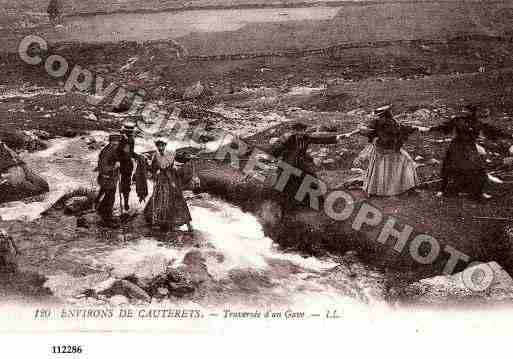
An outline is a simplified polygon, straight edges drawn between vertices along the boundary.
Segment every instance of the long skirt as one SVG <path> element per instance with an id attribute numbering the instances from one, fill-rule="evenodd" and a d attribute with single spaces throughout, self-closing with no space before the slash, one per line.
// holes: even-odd
<path id="1" fill-rule="evenodd" d="M 416 171 L 416 164 L 405 150 L 396 151 L 383 149 L 375 145 L 369 157 L 369 164 L 364 184 L 364 190 L 368 195 L 389 196 L 399 195 L 415 187 L 420 183 Z"/>
<path id="2" fill-rule="evenodd" d="M 466 142 L 453 140 L 448 149 L 443 163 L 441 172 L 442 182 L 442 186 L 441 190 L 445 192 L 452 193 L 465 192 L 477 195 L 481 193 L 486 180 L 486 172 L 484 164 L 475 142 L 470 141 Z"/>
<path id="3" fill-rule="evenodd" d="M 175 170 L 161 171 L 157 176 L 153 194 L 149 200 L 145 210 L 145 216 L 147 221 L 154 225 L 169 227 L 180 226 L 191 221 L 191 216 L 186 202 L 183 195 Z"/>

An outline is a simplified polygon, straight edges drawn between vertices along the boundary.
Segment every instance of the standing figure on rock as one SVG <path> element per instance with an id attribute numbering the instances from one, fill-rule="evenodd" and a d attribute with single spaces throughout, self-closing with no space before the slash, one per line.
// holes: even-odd
<path id="1" fill-rule="evenodd" d="M 120 145 L 119 157 L 120 159 L 120 173 L 121 177 L 120 182 L 120 191 L 122 195 L 124 208 L 127 212 L 130 209 L 129 204 L 129 199 L 132 181 L 132 175 L 134 171 L 134 165 L 133 161 L 138 157 L 134 150 L 135 145 L 134 132 L 135 125 L 130 124 L 126 124 L 121 131 L 123 136 Z"/>
<path id="2" fill-rule="evenodd" d="M 178 175 L 174 166 L 175 158 L 175 153 L 166 151 L 166 142 L 162 140 L 155 141 L 157 149 L 153 157 L 150 170 L 153 174 L 154 178 L 154 187 L 153 194 L 149 200 L 145 210 L 145 217 L 149 223 L 160 226 L 162 229 L 167 231 L 187 223 L 189 233 L 193 231 L 191 223 L 191 216 L 182 192 Z"/>
<path id="3" fill-rule="evenodd" d="M 419 181 L 416 171 L 416 164 L 410 156 L 402 147 L 408 136 L 418 129 L 416 128 L 400 124 L 394 119 L 390 110 L 390 106 L 386 106 L 374 110 L 375 117 L 368 126 L 364 126 L 346 135 L 349 136 L 357 133 L 368 137 L 369 141 L 372 145 L 369 155 L 369 162 L 364 184 L 364 190 L 368 196 L 392 196 L 404 193 L 414 188 L 418 185 Z"/>
<path id="4" fill-rule="evenodd" d="M 287 183 L 283 192 L 285 195 L 283 199 L 284 208 L 291 208 L 295 207 L 297 201 L 295 197 L 305 177 L 308 175 L 315 177 L 315 165 L 312 158 L 307 152 L 311 144 L 336 144 L 339 137 L 335 134 L 322 132 L 316 133 L 306 133 L 308 126 L 297 121 L 292 128 L 292 132 L 286 133 L 273 144 L 272 155 L 277 158 L 301 171 L 300 176 L 291 176 Z"/>
<path id="5" fill-rule="evenodd" d="M 97 205 L 96 209 L 105 224 L 112 224 L 113 220 L 113 210 L 115 202 L 117 188 L 119 177 L 119 172 L 120 164 L 119 153 L 120 143 L 122 136 L 117 134 L 109 135 L 109 144 L 103 148 L 99 155 L 98 166 L 99 175 L 98 176 L 98 183 L 100 188 L 99 193 L 95 201 Z"/>
<path id="6" fill-rule="evenodd" d="M 477 115 L 477 109 L 473 106 L 469 105 L 458 115 L 452 117 L 451 119 L 440 125 L 429 128 L 428 131 L 433 132 L 438 131 L 448 134 L 453 132 L 454 136 L 448 149 L 442 166 L 441 173 L 442 182 L 440 190 L 437 195 L 451 196 L 460 193 L 469 193 L 473 199 L 489 199 L 491 196 L 483 192 L 487 177 L 487 173 L 476 142 L 481 133 L 488 138 L 493 139 L 500 137 L 505 137 L 503 132 L 493 126 L 480 121 Z"/>

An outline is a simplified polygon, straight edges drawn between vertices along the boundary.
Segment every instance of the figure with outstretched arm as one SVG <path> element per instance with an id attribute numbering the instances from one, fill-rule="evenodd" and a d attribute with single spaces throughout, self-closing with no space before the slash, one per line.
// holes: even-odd
<path id="1" fill-rule="evenodd" d="M 342 135 L 341 137 L 348 137 L 357 134 L 367 137 L 371 148 L 367 149 L 369 159 L 369 163 L 364 181 L 364 190 L 368 196 L 392 196 L 401 194 L 415 188 L 419 183 L 415 163 L 408 153 L 402 148 L 403 144 L 413 132 L 417 131 L 417 128 L 400 124 L 394 119 L 390 110 L 390 105 L 376 109 L 374 112 L 375 118 L 366 126 L 361 126 L 357 129 L 347 134 Z"/>
<path id="2" fill-rule="evenodd" d="M 339 138 L 335 133 L 325 132 L 307 132 L 308 126 L 300 122 L 295 122 L 292 126 L 292 131 L 283 134 L 273 145 L 271 153 L 274 157 L 301 171 L 300 176 L 291 176 L 284 189 L 283 206 L 287 208 L 295 207 L 297 203 L 295 197 L 303 181 L 307 175 L 315 177 L 316 167 L 311 156 L 307 153 L 309 148 L 312 144 L 336 144 Z"/>
<path id="3" fill-rule="evenodd" d="M 474 106 L 468 105 L 459 114 L 452 117 L 440 125 L 422 129 L 420 131 L 429 132 L 439 132 L 447 134 L 455 133 L 447 151 L 442 165 L 441 174 L 442 183 L 439 191 L 437 195 L 451 196 L 460 193 L 469 193 L 473 199 L 488 199 L 492 197 L 484 192 L 484 186 L 486 183 L 487 175 L 483 160 L 480 151 L 481 147 L 477 143 L 477 139 L 481 134 L 490 139 L 496 139 L 500 137 L 508 137 L 503 131 L 489 124 L 480 121 L 477 115 L 477 110 Z"/>

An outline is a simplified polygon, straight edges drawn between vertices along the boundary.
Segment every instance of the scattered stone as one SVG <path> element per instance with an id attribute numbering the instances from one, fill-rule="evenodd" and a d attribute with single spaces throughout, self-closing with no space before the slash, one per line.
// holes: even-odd
<path id="1" fill-rule="evenodd" d="M 90 199 L 86 196 L 76 196 L 78 197 L 73 197 L 66 200 L 64 204 L 64 209 L 66 214 L 74 214 L 85 210 L 90 209 L 92 204 Z"/>
<path id="2" fill-rule="evenodd" d="M 0 140 L 0 203 L 5 202 L 19 200 L 24 198 L 41 194 L 49 191 L 49 185 L 44 179 L 32 172 L 18 156 L 6 145 Z"/>
<path id="3" fill-rule="evenodd" d="M 165 297 L 169 296 L 169 289 L 168 289 L 164 287 L 159 287 L 157 291 L 157 292 L 161 297 Z"/>
<path id="4" fill-rule="evenodd" d="M 121 295 L 131 299 L 141 300 L 147 302 L 151 302 L 151 297 L 141 288 L 133 283 L 126 280 L 115 280 L 110 287 L 98 293 L 98 294 L 102 294 L 108 297 L 112 297 L 116 295 Z"/>
<path id="5" fill-rule="evenodd" d="M 185 256 L 183 260 L 183 265 L 177 268 L 185 277 L 187 283 L 197 286 L 205 282 L 211 281 L 213 279 L 208 270 L 206 265 L 206 261 L 202 253 L 198 250 L 195 249 L 188 252 Z"/>
<path id="6" fill-rule="evenodd" d="M 79 133 L 75 130 L 67 128 L 63 133 L 63 136 L 68 138 L 72 138 L 77 136 L 78 134 Z"/>
<path id="7" fill-rule="evenodd" d="M 195 289 L 193 286 L 183 283 L 174 283 L 170 282 L 168 285 L 169 289 L 171 295 L 181 298 L 188 294 L 194 293 Z"/>
<path id="8" fill-rule="evenodd" d="M 0 141 L 2 141 L 13 150 L 26 150 L 32 152 L 42 150 L 47 148 L 46 144 L 40 139 L 35 131 L 0 131 Z"/>
<path id="9" fill-rule="evenodd" d="M 90 224 L 84 216 L 81 216 L 77 218 L 76 226 L 80 228 L 90 228 Z"/>
<path id="10" fill-rule="evenodd" d="M 471 304 L 487 302 L 489 298 L 499 298 L 509 301 L 513 298 L 513 280 L 503 268 L 497 262 L 489 262 L 477 265 L 452 275 L 443 275 L 421 280 L 412 284 L 401 290 L 399 295 L 400 299 L 417 303 L 435 305 L 462 304 L 466 303 Z"/>
<path id="11" fill-rule="evenodd" d="M 116 306 L 124 305 L 128 305 L 130 302 L 128 298 L 122 295 L 114 295 L 116 296 L 112 296 L 109 301 L 111 305 Z"/>
<path id="12" fill-rule="evenodd" d="M 183 96 L 183 99 L 186 100 L 198 99 L 199 98 L 206 94 L 206 87 L 201 84 L 201 81 L 198 81 L 198 82 L 191 86 L 185 89 Z"/>
<path id="13" fill-rule="evenodd" d="M 86 119 L 93 121 L 98 121 L 98 120 L 97 116 L 92 113 L 88 114 L 90 115 L 85 116 Z"/>
<path id="14" fill-rule="evenodd" d="M 45 141 L 51 139 L 52 137 L 50 133 L 46 131 L 40 130 L 34 129 L 36 130 L 24 131 L 23 131 L 25 134 L 31 137 L 31 139 L 36 140 L 43 140 Z"/>

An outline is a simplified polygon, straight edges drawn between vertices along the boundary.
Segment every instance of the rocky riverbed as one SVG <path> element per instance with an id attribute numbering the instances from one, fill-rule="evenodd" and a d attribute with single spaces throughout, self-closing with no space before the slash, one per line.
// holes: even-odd
<path id="1" fill-rule="evenodd" d="M 307 305 L 332 303 L 353 308 L 357 303 L 371 306 L 481 304 L 510 303 L 510 277 L 513 262 L 508 222 L 513 216 L 511 209 L 510 139 L 495 142 L 482 139 L 489 170 L 498 172 L 504 184 L 487 186 L 496 199 L 487 203 L 474 203 L 463 197 L 444 201 L 434 196 L 439 169 L 450 138 L 446 136 L 411 136 L 405 147 L 419 165 L 419 173 L 426 185 L 411 196 L 370 200 L 370 204 L 406 223 L 497 269 L 493 284 L 482 292 L 468 291 L 461 273 L 444 277 L 439 266 L 415 265 L 393 254 L 390 247 L 377 244 L 373 230 L 356 232 L 310 211 L 285 212 L 276 222 L 262 215 L 262 204 L 272 206 L 273 194 L 249 177 L 206 155 L 195 164 L 204 185 L 197 193 L 187 193 L 196 230 L 192 237 L 180 232 L 165 235 L 147 227 L 139 216 L 115 230 L 97 227 L 94 213 L 80 214 L 54 205 L 64 196 L 71 197 L 70 207 L 87 201 L 95 186 L 95 161 L 109 131 L 118 130 L 124 121 L 133 120 L 127 103 L 115 104 L 111 95 L 94 104 L 95 82 L 88 91 L 65 91 L 66 77 L 59 80 L 49 77 L 43 66 L 26 65 L 14 51 L 1 53 L 5 81 L 0 90 L 0 139 L 20 153 L 20 157 L 50 185 L 48 195 L 0 204 L 1 225 L 19 246 L 18 272 L 4 276 L 5 300 L 78 304 L 193 303 L 200 306 L 245 305 Z M 458 28 L 438 36 L 447 18 L 424 30 L 418 17 L 426 11 L 410 6 L 407 17 L 399 4 L 392 6 L 391 16 L 402 16 L 419 25 L 414 39 L 393 29 L 361 38 L 357 30 L 347 34 L 347 44 L 328 51 L 302 53 L 312 47 L 333 45 L 345 17 L 335 17 L 333 21 L 316 20 L 318 32 L 309 33 L 313 23 L 296 22 L 268 49 L 265 34 L 281 24 L 267 24 L 258 39 L 247 29 L 185 37 L 197 55 L 227 53 L 217 59 L 193 60 L 177 56 L 176 41 L 101 43 L 52 42 L 44 55 L 56 54 L 104 79 L 133 92 L 144 88 L 144 99 L 157 109 L 204 130 L 198 141 L 175 141 L 172 147 L 207 152 L 223 144 L 219 134 L 228 132 L 253 147 L 267 148 L 274 139 L 290 129 L 289 122 L 296 119 L 322 131 L 349 132 L 366 120 L 374 107 L 393 102 L 395 115 L 405 123 L 428 126 L 441 123 L 465 103 L 478 104 L 482 118 L 500 127 L 506 133 L 513 131 L 511 42 L 505 31 L 458 19 Z M 329 147 L 314 146 L 310 151 L 321 177 L 330 188 L 338 188 L 353 179 L 356 184 L 362 171 L 352 163 L 367 141 L 356 137 Z M 291 56 L 281 50 L 300 27 L 304 36 L 295 38 Z M 151 136 L 138 138 L 138 151 L 151 150 Z M 357 187 L 350 189 L 359 205 L 367 201 Z M 142 117 L 149 125 L 154 119 L 150 111 Z M 145 204 L 133 202 L 132 209 L 140 212 Z M 315 37 L 330 30 L 325 43 Z M 57 40 L 62 29 L 50 29 Z M 347 16 L 357 16 L 360 10 L 352 9 Z M 158 136 L 172 136 L 164 130 Z"/>

